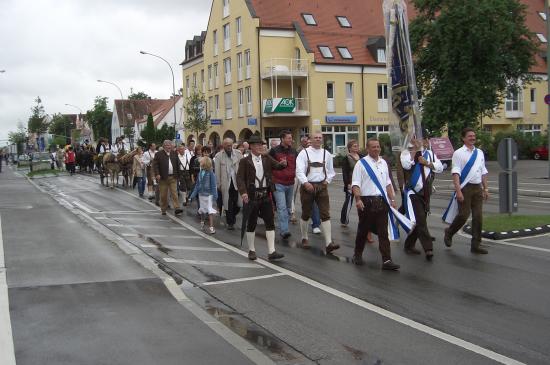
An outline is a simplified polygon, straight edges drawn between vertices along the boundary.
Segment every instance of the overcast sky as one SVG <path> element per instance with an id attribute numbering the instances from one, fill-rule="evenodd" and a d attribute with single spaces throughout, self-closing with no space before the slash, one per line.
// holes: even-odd
<path id="1" fill-rule="evenodd" d="M 157 58 L 139 54 L 140 49 L 160 55 L 172 65 L 176 82 L 176 90 L 182 87 L 180 64 L 185 55 L 185 41 L 206 29 L 212 0 L 0 0 L 0 70 L 7 71 L 0 74 L 0 145 L 6 145 L 8 132 L 16 129 L 19 121 L 26 126 L 35 97 L 40 96 L 47 114 L 62 113 L 78 113 L 77 109 L 64 105 L 68 103 L 80 107 L 84 112 L 92 107 L 95 96 L 109 97 L 109 107 L 112 108 L 112 100 L 121 96 L 113 85 L 96 82 L 101 79 L 115 83 L 121 88 L 125 98 L 132 90 L 145 92 L 154 98 L 169 98 L 172 91 L 172 81 L 168 66 Z"/>

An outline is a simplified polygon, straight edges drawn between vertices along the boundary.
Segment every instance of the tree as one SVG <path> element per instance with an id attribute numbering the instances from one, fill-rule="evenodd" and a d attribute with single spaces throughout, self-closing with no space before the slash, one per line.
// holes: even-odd
<path id="1" fill-rule="evenodd" d="M 536 63 L 534 58 L 538 46 L 525 23 L 526 7 L 517 0 L 413 0 L 418 15 L 410 24 L 411 47 L 414 55 L 418 89 L 422 96 L 423 125 L 431 131 L 440 131 L 447 126 L 449 136 L 456 141 L 463 127 L 476 127 L 483 116 L 494 116 L 496 107 L 501 104 L 507 91 L 517 89 L 521 84 L 533 80 L 528 70 Z"/>
<path id="2" fill-rule="evenodd" d="M 46 117 L 45 110 L 42 104 L 40 97 L 38 96 L 35 100 L 36 105 L 31 108 L 32 113 L 28 120 L 27 128 L 30 133 L 34 133 L 41 134 L 46 132 L 48 128 L 48 123 Z"/>
<path id="3" fill-rule="evenodd" d="M 56 137 L 60 136 L 64 136 L 66 139 L 70 138 L 70 133 L 72 129 L 76 128 L 75 123 L 71 122 L 67 116 L 58 113 L 53 116 L 48 128 L 48 132 Z"/>
<path id="4" fill-rule="evenodd" d="M 153 117 L 151 113 L 149 113 L 147 119 L 146 125 L 143 129 L 140 134 L 140 140 L 138 141 L 138 145 L 145 147 L 152 143 L 157 143 L 156 134 L 157 131 L 154 125 Z"/>
<path id="5" fill-rule="evenodd" d="M 151 97 L 147 94 L 144 92 L 140 91 L 136 93 L 131 93 L 128 97 L 129 100 L 142 100 L 151 99 Z"/>
<path id="6" fill-rule="evenodd" d="M 22 123 L 20 123 L 22 122 L 18 123 L 18 127 L 17 131 L 14 132 L 12 131 L 8 133 L 8 138 L 9 142 L 16 145 L 18 155 L 22 154 L 24 150 L 25 150 L 24 145 L 27 141 L 27 132 L 24 127 Z"/>
<path id="7" fill-rule="evenodd" d="M 196 90 L 193 90 L 190 96 L 186 100 L 184 107 L 186 118 L 183 124 L 185 129 L 186 130 L 194 132 L 197 137 L 202 133 L 206 132 L 209 128 L 209 122 L 210 116 L 206 112 L 206 101 L 203 93 Z"/>
<path id="8" fill-rule="evenodd" d="M 86 119 L 93 131 L 94 135 L 97 139 L 102 138 L 111 139 L 111 132 L 112 112 L 108 110 L 107 106 L 107 102 L 108 98 L 104 97 L 97 96 L 94 101 L 94 106 L 92 110 L 87 111 L 86 115 Z"/>

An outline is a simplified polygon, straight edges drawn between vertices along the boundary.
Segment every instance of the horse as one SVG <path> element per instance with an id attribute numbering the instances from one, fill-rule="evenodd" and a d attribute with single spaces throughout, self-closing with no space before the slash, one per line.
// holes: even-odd
<path id="1" fill-rule="evenodd" d="M 126 172 L 122 171 L 127 175 L 123 175 L 124 177 L 123 186 L 129 186 L 129 177 L 132 166 L 133 158 L 137 152 L 137 150 L 133 150 L 131 153 L 127 153 L 123 150 L 119 152 L 118 156 L 114 155 L 110 152 L 105 153 L 103 157 L 103 165 L 108 174 L 111 178 L 111 188 L 114 189 L 115 185 L 115 180 L 118 186 L 118 179 L 119 175 L 122 170 L 123 166 Z M 108 181 L 107 183 L 108 187 L 109 185 Z"/>
<path id="2" fill-rule="evenodd" d="M 122 154 L 119 154 L 118 160 L 120 164 L 121 171 L 123 178 L 123 187 L 129 187 L 131 183 L 130 178 L 132 174 L 133 166 L 133 158 L 137 152 L 137 148 L 129 153 L 125 153 L 124 150 Z"/>

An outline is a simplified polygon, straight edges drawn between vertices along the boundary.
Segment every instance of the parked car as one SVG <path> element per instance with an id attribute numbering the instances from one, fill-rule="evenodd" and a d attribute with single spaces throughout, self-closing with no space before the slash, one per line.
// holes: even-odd
<path id="1" fill-rule="evenodd" d="M 546 161 L 549 157 L 549 151 L 547 147 L 545 146 L 541 146 L 536 148 L 535 148 L 532 150 L 533 154 L 533 159 L 538 160 L 542 159 L 546 159 Z"/>

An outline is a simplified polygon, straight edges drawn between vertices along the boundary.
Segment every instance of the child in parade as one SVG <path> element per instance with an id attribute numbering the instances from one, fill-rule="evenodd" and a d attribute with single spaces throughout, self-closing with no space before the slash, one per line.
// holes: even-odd
<path id="1" fill-rule="evenodd" d="M 209 233 L 214 235 L 215 231 L 213 223 L 214 221 L 214 216 L 218 212 L 212 207 L 217 198 L 216 177 L 213 170 L 212 161 L 209 157 L 205 156 L 200 158 L 200 169 L 194 189 L 191 194 L 190 199 L 198 197 L 199 203 L 199 207 L 198 212 L 201 216 L 201 230 L 205 229 L 204 228 L 206 215 L 208 215 L 209 223 Z"/>

